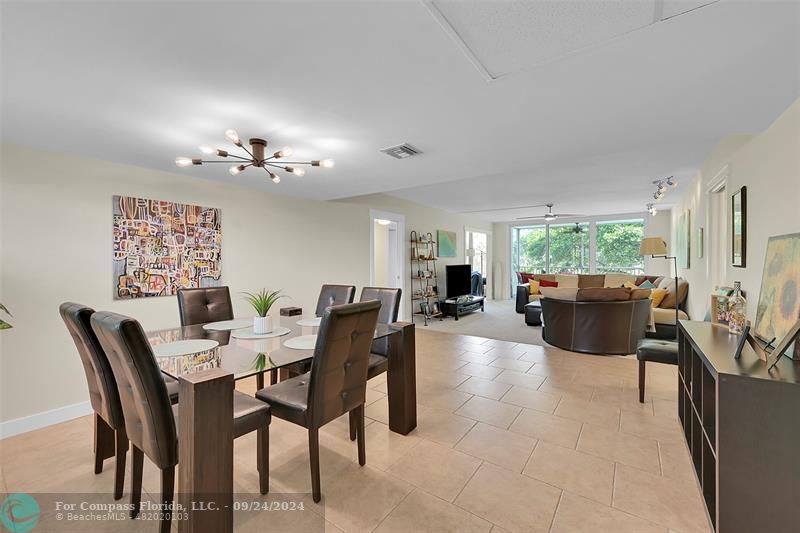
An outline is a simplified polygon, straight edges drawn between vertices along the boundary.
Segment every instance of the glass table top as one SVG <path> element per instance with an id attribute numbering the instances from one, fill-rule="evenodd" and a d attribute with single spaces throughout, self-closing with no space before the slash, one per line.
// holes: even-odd
<path id="1" fill-rule="evenodd" d="M 231 331 L 205 330 L 203 324 L 151 331 L 146 333 L 150 346 L 188 339 L 206 339 L 218 341 L 219 346 L 209 350 L 188 355 L 168 356 L 155 355 L 156 362 L 163 372 L 176 379 L 181 375 L 197 372 L 214 368 L 220 368 L 232 372 L 235 380 L 252 376 L 296 363 L 311 360 L 314 350 L 302 350 L 289 348 L 282 346 L 287 340 L 306 335 L 316 335 L 319 328 L 297 325 L 302 316 L 281 316 L 273 318 L 273 325 L 288 328 L 291 332 L 282 336 L 263 339 L 246 339 L 234 338 Z M 380 339 L 400 332 L 386 324 L 377 324 L 373 339 Z"/>

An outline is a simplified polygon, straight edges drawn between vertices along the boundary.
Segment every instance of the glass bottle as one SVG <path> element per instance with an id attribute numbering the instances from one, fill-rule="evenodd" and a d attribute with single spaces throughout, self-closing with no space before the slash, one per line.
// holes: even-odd
<path id="1" fill-rule="evenodd" d="M 734 293 L 728 301 L 728 328 L 730 333 L 738 335 L 742 335 L 746 321 L 746 300 L 741 293 L 741 281 L 734 281 Z"/>

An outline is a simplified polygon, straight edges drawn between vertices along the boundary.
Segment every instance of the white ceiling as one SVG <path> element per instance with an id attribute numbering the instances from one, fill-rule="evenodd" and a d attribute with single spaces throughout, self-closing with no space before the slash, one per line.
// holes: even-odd
<path id="1" fill-rule="evenodd" d="M 693 174 L 716 143 L 727 135 L 761 131 L 800 95 L 800 3 L 724 0 L 695 10 L 703 1 L 639 1 L 531 2 L 454 2 L 437 0 L 433 4 L 415 1 L 185 2 L 2 2 L 2 140 L 11 142 L 224 181 L 310 198 L 331 199 L 384 191 L 419 203 L 461 211 L 556 202 L 556 211 L 591 214 L 641 211 L 653 190 L 652 179 L 673 174 L 685 179 Z M 293 145 L 297 157 L 337 159 L 334 170 L 312 169 L 302 178 L 286 177 L 276 186 L 254 169 L 232 178 L 224 165 L 175 169 L 175 155 L 197 156 L 198 144 L 223 145 L 222 132 L 232 126 L 244 137 L 266 137 L 272 146 Z M 406 141 L 425 153 L 407 160 L 392 159 L 378 150 Z M 540 209 L 485 214 L 492 221 L 542 213 Z M 489 82 L 474 60 L 496 79 Z"/>

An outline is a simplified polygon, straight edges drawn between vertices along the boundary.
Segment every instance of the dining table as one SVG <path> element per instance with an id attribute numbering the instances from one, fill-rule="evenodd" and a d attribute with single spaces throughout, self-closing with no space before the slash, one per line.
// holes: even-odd
<path id="1" fill-rule="evenodd" d="M 233 447 L 232 406 L 235 381 L 247 378 L 256 378 L 258 388 L 264 387 L 265 376 L 286 375 L 288 369 L 312 361 L 319 321 L 298 316 L 273 317 L 273 331 L 265 335 L 256 335 L 252 330 L 253 318 L 152 330 L 146 333 L 157 364 L 163 373 L 179 381 L 178 471 L 180 486 L 178 502 L 187 513 L 178 523 L 179 533 L 233 532 Z M 377 324 L 373 336 L 373 346 L 380 346 L 389 359 L 386 373 L 389 429 L 404 436 L 413 430 L 417 423 L 416 400 L 415 330 L 413 322 L 397 322 L 389 324 Z"/>

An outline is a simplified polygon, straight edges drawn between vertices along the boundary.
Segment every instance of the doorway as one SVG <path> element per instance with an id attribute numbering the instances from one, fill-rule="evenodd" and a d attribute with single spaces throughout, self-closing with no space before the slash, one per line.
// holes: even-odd
<path id="1" fill-rule="evenodd" d="M 403 215 L 375 210 L 370 210 L 370 233 L 371 237 L 370 246 L 371 251 L 370 280 L 370 285 L 376 287 L 401 288 L 404 294 L 400 304 L 399 319 L 406 319 L 405 296 L 407 292 L 404 283 L 405 249 L 405 219 Z"/>
<path id="2" fill-rule="evenodd" d="M 490 297 L 492 282 L 490 277 L 491 253 L 491 233 L 467 227 L 465 227 L 465 256 L 466 263 L 470 264 L 473 272 L 480 272 L 483 282 L 479 287 L 479 294 L 488 298 Z"/>

